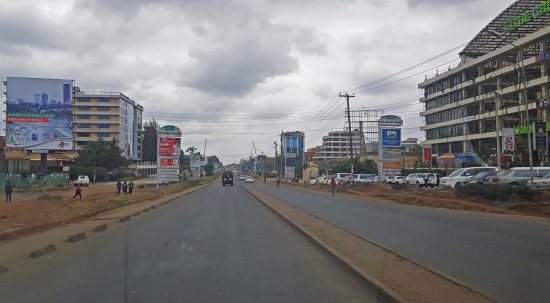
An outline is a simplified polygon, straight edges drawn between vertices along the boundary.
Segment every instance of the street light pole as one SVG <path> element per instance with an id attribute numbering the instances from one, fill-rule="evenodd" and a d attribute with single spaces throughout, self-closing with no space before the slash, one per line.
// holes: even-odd
<path id="1" fill-rule="evenodd" d="M 530 130 L 529 113 L 529 108 L 527 98 L 527 93 L 525 68 L 524 64 L 523 51 L 522 53 L 521 60 L 522 62 L 520 67 L 522 75 L 523 89 L 523 97 L 525 105 L 525 121 L 528 128 Z M 531 135 L 528 131 L 527 137 L 528 147 L 528 156 L 529 160 L 530 176 L 531 184 L 534 184 L 533 164 L 532 147 Z M 516 44 L 506 41 L 502 33 L 494 30 L 489 30 L 488 33 L 513 46 L 516 54 L 516 58 L 520 58 L 519 57 L 520 48 Z"/>

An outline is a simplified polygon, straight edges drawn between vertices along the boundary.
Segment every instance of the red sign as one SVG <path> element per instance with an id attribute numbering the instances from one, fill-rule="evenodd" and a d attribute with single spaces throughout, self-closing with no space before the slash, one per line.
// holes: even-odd
<path id="1" fill-rule="evenodd" d="M 172 138 L 160 137 L 159 140 L 159 150 L 160 156 L 179 156 L 181 148 L 181 139 L 179 138 Z"/>
<path id="2" fill-rule="evenodd" d="M 399 161 L 395 161 L 393 162 L 383 162 L 383 167 L 386 168 L 401 168 L 401 162 Z"/>
<path id="3" fill-rule="evenodd" d="M 161 158 L 160 161 L 160 167 L 179 167 L 179 159 L 177 158 Z"/>
<path id="4" fill-rule="evenodd" d="M 431 163 L 432 159 L 432 148 L 430 147 L 424 147 L 423 152 L 423 158 L 424 162 L 426 162 Z"/>

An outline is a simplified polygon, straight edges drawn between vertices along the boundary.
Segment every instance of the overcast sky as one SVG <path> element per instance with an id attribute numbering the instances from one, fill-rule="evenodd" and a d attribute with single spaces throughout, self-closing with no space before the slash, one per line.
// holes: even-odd
<path id="1" fill-rule="evenodd" d="M 335 99 L 323 113 L 317 115 L 338 93 L 379 79 L 434 56 L 472 39 L 475 34 L 514 1 L 388 0 L 265 1 L 195 0 L 83 0 L 79 1 L 59 0 L 25 1 L 0 0 L 0 78 L 15 76 L 74 79 L 82 90 L 120 91 L 143 105 L 145 121 L 154 118 L 162 124 L 178 125 L 183 130 L 182 145 L 204 148 L 204 140 L 208 139 L 206 155 L 216 154 L 226 164 L 251 154 L 253 139 L 258 150 L 273 156 L 277 132 L 299 130 L 306 132 L 306 148 L 320 144 L 322 135 L 344 127 L 344 102 Z M 367 87 L 352 99 L 352 108 L 369 108 L 384 109 L 386 114 L 397 114 L 404 118 L 404 137 L 425 137 L 417 128 L 423 123 L 418 113 L 422 107 L 418 100 L 421 94 L 416 85 L 426 76 L 447 68 L 459 57 L 453 53 L 411 71 Z"/>

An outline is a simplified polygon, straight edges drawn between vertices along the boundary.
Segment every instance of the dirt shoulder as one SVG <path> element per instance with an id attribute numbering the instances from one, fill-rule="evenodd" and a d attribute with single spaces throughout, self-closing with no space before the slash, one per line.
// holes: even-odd
<path id="1" fill-rule="evenodd" d="M 523 215 L 550 218 L 550 191 L 541 192 L 532 201 L 518 200 L 507 201 L 487 200 L 479 198 L 468 198 L 459 196 L 454 189 L 442 187 L 430 188 L 421 188 L 417 186 L 403 186 L 397 189 L 388 184 L 382 183 L 370 183 L 366 184 L 356 184 L 352 187 L 348 186 L 337 186 L 337 192 L 370 201 L 376 202 L 395 203 L 426 207 L 432 207 L 492 213 L 498 213 L 516 215 Z M 329 191 L 328 185 L 319 185 L 286 183 L 283 185 L 306 190 L 317 191 Z"/>
<path id="2" fill-rule="evenodd" d="M 158 191 L 153 187 L 144 186 L 145 181 L 137 181 L 132 194 L 117 195 L 115 183 L 100 183 L 82 188 L 82 200 L 72 198 L 74 194 L 73 188 L 69 186 L 60 188 L 28 188 L 24 190 L 18 189 L 13 193 L 11 203 L 0 202 L 0 241 L 4 241 L 14 239 L 26 234 L 49 229 L 64 224 L 78 222 L 111 210 L 145 201 L 152 200 L 183 191 L 189 188 L 200 186 L 200 181 L 188 181 L 167 185 L 160 186 Z"/>
<path id="3" fill-rule="evenodd" d="M 262 191 L 245 186 L 242 186 L 257 198 L 331 253 L 335 257 L 364 278 L 368 284 L 381 294 L 380 300 L 385 302 L 389 301 L 408 302 L 451 302 L 493 302 L 490 298 L 473 291 L 466 286 L 460 285 L 406 259 L 357 235 L 290 205 Z"/>

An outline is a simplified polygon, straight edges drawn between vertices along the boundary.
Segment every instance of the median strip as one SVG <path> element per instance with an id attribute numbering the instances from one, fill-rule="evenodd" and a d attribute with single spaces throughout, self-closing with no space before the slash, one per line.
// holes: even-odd
<path id="1" fill-rule="evenodd" d="M 260 190 L 244 186 L 242 187 L 308 237 L 317 243 L 331 255 L 350 269 L 363 277 L 370 287 L 374 288 L 382 301 L 435 303 L 444 302 L 493 302 L 490 298 L 478 293 L 463 285 L 457 283 L 369 241 L 362 237 L 286 203 Z"/>
<path id="2" fill-rule="evenodd" d="M 33 258 L 37 258 L 42 256 L 42 255 L 50 253 L 56 250 L 56 248 L 54 244 L 49 244 L 40 249 L 34 250 L 30 252 L 29 257 Z"/>
<path id="3" fill-rule="evenodd" d="M 86 234 L 83 232 L 79 232 L 79 233 L 72 235 L 67 238 L 66 242 L 68 242 L 72 243 L 77 242 L 86 238 Z"/>

